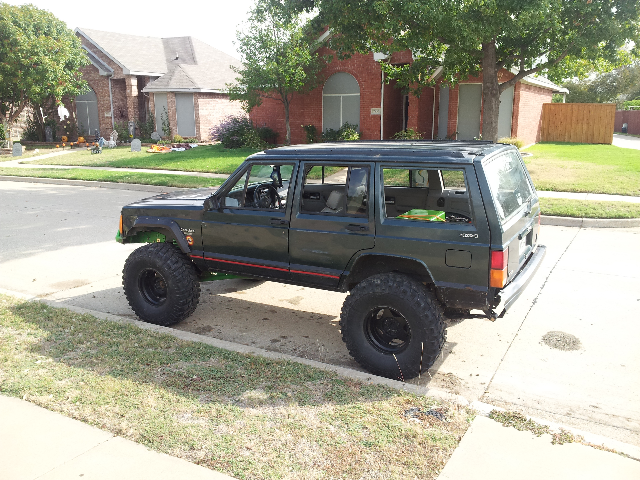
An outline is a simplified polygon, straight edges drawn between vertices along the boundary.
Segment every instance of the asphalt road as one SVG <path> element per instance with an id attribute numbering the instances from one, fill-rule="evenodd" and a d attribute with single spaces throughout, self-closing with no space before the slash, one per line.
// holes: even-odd
<path id="1" fill-rule="evenodd" d="M 637 346 L 640 330 L 640 229 L 589 229 L 543 226 L 541 242 L 548 246 L 547 257 L 533 282 L 507 315 L 493 323 L 479 316 L 449 321 L 448 338 L 441 358 L 417 383 L 442 388 L 474 400 L 480 400 L 640 446 L 640 350 Z M 126 316 L 134 316 L 121 291 L 121 269 L 126 258 L 136 245 L 120 245 L 114 241 L 121 206 L 154 194 L 140 191 L 0 181 L 0 237 L 0 288 L 43 297 L 65 304 Z M 268 282 L 227 280 L 203 284 L 201 302 L 194 315 L 175 327 L 230 341 L 359 369 L 341 342 L 338 320 L 344 294 Z"/>

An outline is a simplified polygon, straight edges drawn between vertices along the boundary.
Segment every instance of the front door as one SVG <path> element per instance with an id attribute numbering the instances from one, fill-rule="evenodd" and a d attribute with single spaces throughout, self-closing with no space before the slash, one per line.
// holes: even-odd
<path id="1" fill-rule="evenodd" d="M 291 277 L 295 282 L 333 287 L 337 286 L 341 276 L 350 260 L 358 251 L 374 248 L 375 228 L 370 192 L 373 191 L 372 165 L 367 163 L 360 164 L 342 165 L 336 163 L 326 164 L 311 161 L 301 163 L 292 213 L 289 244 Z"/>
<path id="2" fill-rule="evenodd" d="M 222 271 L 282 279 L 289 279 L 289 222 L 291 207 L 292 178 L 295 178 L 296 164 L 292 162 L 277 162 L 272 164 L 262 163 L 248 163 L 246 168 L 234 175 L 225 187 L 216 193 L 213 209 L 204 212 L 202 230 L 204 258 L 210 271 Z"/>

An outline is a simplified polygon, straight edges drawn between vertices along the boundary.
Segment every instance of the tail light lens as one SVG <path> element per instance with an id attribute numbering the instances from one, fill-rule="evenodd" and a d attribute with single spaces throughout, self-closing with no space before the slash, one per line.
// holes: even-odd
<path id="1" fill-rule="evenodd" d="M 123 217 L 121 214 L 119 222 L 119 230 L 121 236 L 123 233 Z"/>
<path id="2" fill-rule="evenodd" d="M 490 275 L 490 287 L 501 288 L 505 286 L 507 278 L 508 262 L 508 249 L 504 250 L 497 250 L 491 251 L 490 264 L 491 262 Z"/>

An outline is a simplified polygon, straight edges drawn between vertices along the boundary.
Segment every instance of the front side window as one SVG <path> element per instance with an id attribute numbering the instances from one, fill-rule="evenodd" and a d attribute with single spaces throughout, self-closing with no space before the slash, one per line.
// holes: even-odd
<path id="1" fill-rule="evenodd" d="M 229 208 L 244 208 L 266 210 L 284 210 L 287 205 L 289 189 L 294 164 L 281 164 L 277 165 L 263 164 L 255 164 L 250 166 L 228 191 L 223 198 L 223 206 Z"/>
<path id="2" fill-rule="evenodd" d="M 412 222 L 447 222 L 470 223 L 472 217 L 469 204 L 469 198 L 466 187 L 465 173 L 463 169 L 431 169 L 382 167 L 384 189 L 385 217 Z"/>
<path id="3" fill-rule="evenodd" d="M 507 152 L 506 154 L 500 155 L 488 162 L 484 167 L 485 174 L 494 200 L 499 218 L 503 222 L 510 217 L 523 205 L 529 201 L 533 194 L 531 186 L 529 182 L 522 163 L 517 153 L 513 152 Z"/>
<path id="4" fill-rule="evenodd" d="M 301 212 L 306 213 L 332 215 L 367 216 L 368 210 L 368 188 L 369 168 L 365 166 L 313 165 L 307 165 L 303 182 Z"/>

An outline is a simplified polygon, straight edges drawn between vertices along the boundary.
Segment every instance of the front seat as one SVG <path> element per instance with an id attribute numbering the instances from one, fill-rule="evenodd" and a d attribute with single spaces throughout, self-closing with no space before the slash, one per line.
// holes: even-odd
<path id="1" fill-rule="evenodd" d="M 345 195 L 337 190 L 332 190 L 326 202 L 326 206 L 321 211 L 321 213 L 331 213 L 336 214 L 343 210 L 343 203 Z"/>

